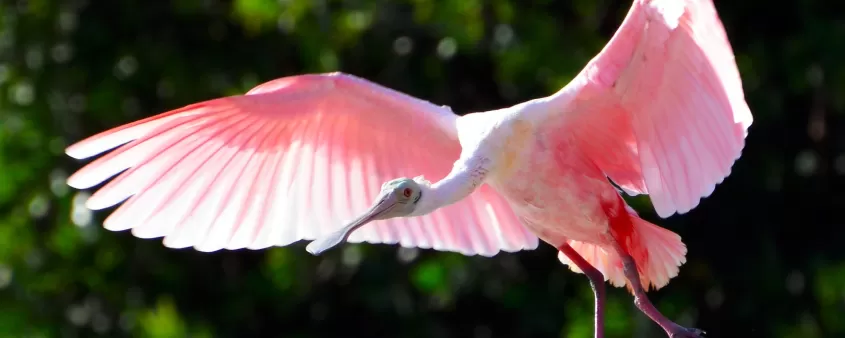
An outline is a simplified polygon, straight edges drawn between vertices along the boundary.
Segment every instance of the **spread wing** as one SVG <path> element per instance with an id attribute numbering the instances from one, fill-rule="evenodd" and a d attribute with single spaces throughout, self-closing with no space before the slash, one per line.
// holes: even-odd
<path id="1" fill-rule="evenodd" d="M 741 81 L 730 44 L 711 0 L 636 0 L 619 29 L 608 44 L 567 87 L 562 90 L 552 99 L 567 103 L 571 113 L 566 114 L 565 133 L 571 134 L 582 150 L 615 182 L 630 194 L 648 193 L 657 212 L 662 218 L 691 210 L 725 178 L 744 147 L 745 137 L 753 119 L 744 97 Z"/>
<path id="2" fill-rule="evenodd" d="M 444 178 L 461 152 L 452 111 L 349 75 L 337 73 L 286 77 L 260 85 L 244 95 L 221 98 L 198 103 L 109 130 L 74 144 L 66 152 L 79 160 L 120 147 L 87 165 L 70 177 L 69 185 L 83 190 L 121 173 L 91 196 L 86 205 L 96 210 L 124 203 L 105 220 L 105 228 L 116 231 L 130 229 L 139 238 L 165 237 L 164 245 L 175 248 L 192 247 L 202 251 L 283 246 L 302 239 L 314 239 L 337 229 L 370 205 L 383 182 L 393 178 L 423 175 L 430 179 Z M 501 250 L 512 251 L 535 248 L 539 241 L 521 225 L 506 202 L 486 185 L 464 200 L 424 216 L 373 222 L 353 232 L 350 242 L 397 243 L 407 247 L 431 248 L 470 254 L 492 255 Z"/>

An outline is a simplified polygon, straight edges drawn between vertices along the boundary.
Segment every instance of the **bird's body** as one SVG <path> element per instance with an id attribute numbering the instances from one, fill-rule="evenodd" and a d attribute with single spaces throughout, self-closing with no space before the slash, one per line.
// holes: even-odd
<path id="1" fill-rule="evenodd" d="M 522 223 L 541 239 L 554 246 L 562 245 L 566 239 L 598 244 L 605 242 L 605 236 L 609 230 L 609 219 L 601 206 L 611 204 L 614 208 L 621 206 L 618 202 L 618 193 L 603 174 L 577 151 L 568 144 L 553 145 L 542 136 L 532 138 L 520 147 L 525 153 L 519 155 L 521 161 L 507 172 L 491 177 L 490 184 L 507 199 Z"/>
<path id="2" fill-rule="evenodd" d="M 583 154 L 569 142 L 557 142 L 552 133 L 543 133 L 544 116 L 527 118 L 518 110 L 510 115 L 499 112 L 467 115 L 471 118 L 481 115 L 492 122 L 479 124 L 480 116 L 467 124 L 477 130 L 486 125 L 496 126 L 475 146 L 480 151 L 469 151 L 475 155 L 466 162 L 478 163 L 478 167 L 489 172 L 485 181 L 507 200 L 516 215 L 524 225 L 541 239 L 553 245 L 561 244 L 563 240 L 568 239 L 598 243 L 602 240 L 600 234 L 609 230 L 607 219 L 600 206 L 609 201 L 616 202 L 617 192 L 603 174 L 586 160 Z"/>
<path id="3" fill-rule="evenodd" d="M 104 222 L 110 230 L 130 230 L 140 238 L 164 237 L 164 245 L 175 248 L 193 247 L 202 251 L 283 246 L 302 239 L 316 239 L 306 249 L 316 254 L 344 241 L 383 243 L 483 255 L 537 248 L 538 238 L 558 248 L 560 260 L 589 277 L 597 298 L 596 336 L 602 336 L 603 280 L 631 289 L 639 308 L 674 337 L 697 337 L 697 332 L 679 327 L 661 315 L 646 298 L 644 288 L 665 286 L 685 260 L 686 249 L 678 235 L 641 219 L 627 206 L 611 180 L 626 194 L 649 194 L 658 215 L 665 217 L 690 210 L 730 173 L 730 168 L 741 152 L 752 119 L 729 43 L 710 0 L 637 0 L 609 44 L 564 88 L 550 96 L 493 111 L 456 116 L 448 107 L 435 105 L 353 76 L 340 73 L 293 76 L 267 82 L 242 95 L 205 101 L 97 134 L 66 149 L 69 155 L 83 159 L 119 146 L 116 150 L 79 170 L 68 181 L 74 188 L 88 188 L 121 174 L 89 198 L 87 205 L 96 210 L 127 201 Z M 370 200 L 376 203 L 357 218 Z M 373 186 L 386 181 L 378 192 Z"/>

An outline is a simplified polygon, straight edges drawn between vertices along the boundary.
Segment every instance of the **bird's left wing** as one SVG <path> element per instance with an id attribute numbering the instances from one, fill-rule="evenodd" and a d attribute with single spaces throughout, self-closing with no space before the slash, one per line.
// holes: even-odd
<path id="1" fill-rule="evenodd" d="M 140 238 L 164 237 L 166 247 L 194 247 L 200 251 L 281 246 L 303 239 L 314 239 L 337 229 L 370 205 L 383 182 L 396 177 L 423 175 L 430 179 L 444 178 L 461 152 L 455 127 L 456 116 L 449 110 L 350 75 L 335 73 L 286 77 L 263 84 L 243 95 L 220 98 L 194 104 L 106 131 L 68 147 L 68 155 L 81 160 L 121 146 L 79 170 L 67 182 L 78 189 L 90 188 L 121 172 L 121 174 L 90 197 L 86 205 L 95 210 L 110 207 L 130 198 L 105 220 L 105 228 L 112 230 L 130 230 Z M 424 216 L 373 222 L 352 233 L 350 242 L 390 243 L 472 254 L 493 255 L 501 250 L 512 251 L 535 248 L 539 241 L 522 226 L 501 196 L 485 186 L 461 201 Z"/>
<path id="2" fill-rule="evenodd" d="M 735 160 L 740 156 L 748 129 L 753 119 L 745 100 L 741 81 L 730 44 L 711 0 L 636 0 L 619 29 L 607 45 L 569 85 L 550 98 L 553 105 L 567 108 L 561 122 L 554 127 L 557 134 L 569 138 L 609 177 L 630 194 L 648 193 L 660 217 L 689 211 L 713 191 L 714 187 L 728 175 Z"/>

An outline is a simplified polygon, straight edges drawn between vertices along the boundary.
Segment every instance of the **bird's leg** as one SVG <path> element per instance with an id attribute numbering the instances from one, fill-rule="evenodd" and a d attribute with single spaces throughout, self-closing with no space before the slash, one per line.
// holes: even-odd
<path id="1" fill-rule="evenodd" d="M 624 273 L 634 296 L 634 303 L 639 309 L 653 321 L 659 325 L 671 338 L 701 338 L 705 332 L 701 330 L 693 328 L 685 328 L 671 321 L 659 312 L 648 298 L 641 284 L 641 280 L 634 260 L 632 256 L 622 249 L 620 245 L 615 241 L 612 242 L 615 250 L 620 256 L 622 260 Z"/>
<path id="2" fill-rule="evenodd" d="M 604 338 L 604 314 L 605 292 L 604 275 L 594 267 L 579 254 L 568 244 L 565 243 L 557 248 L 571 260 L 588 278 L 594 293 L 595 303 L 595 321 L 594 326 L 595 338 Z"/>

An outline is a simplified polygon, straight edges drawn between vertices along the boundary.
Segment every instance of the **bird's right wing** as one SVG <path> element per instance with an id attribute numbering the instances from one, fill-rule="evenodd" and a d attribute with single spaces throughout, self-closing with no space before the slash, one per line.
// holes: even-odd
<path id="1" fill-rule="evenodd" d="M 687 212 L 698 204 L 701 198 L 711 194 L 715 186 L 728 175 L 735 160 L 740 156 L 748 129 L 753 119 L 744 97 L 741 81 L 730 44 L 711 0 L 635 0 L 630 11 L 609 43 L 570 84 L 551 98 L 552 104 L 567 108 L 557 134 L 566 135 L 608 176 L 630 194 L 648 193 L 660 217 Z"/>
<path id="2" fill-rule="evenodd" d="M 125 201 L 104 223 L 109 230 L 131 230 L 134 235 L 143 238 L 165 237 L 165 246 L 179 248 L 191 246 L 203 251 L 246 248 L 254 249 L 287 245 L 300 239 L 313 239 L 336 230 L 371 204 L 383 182 L 393 178 L 423 175 L 432 180 L 444 177 L 460 154 L 454 115 L 448 107 L 440 107 L 353 76 L 338 73 L 287 77 L 260 85 L 244 95 L 209 100 L 109 130 L 76 143 L 67 149 L 67 154 L 80 160 L 126 144 L 77 171 L 68 181 L 71 186 L 85 190 L 125 171 L 91 196 L 86 205 L 93 209 L 103 209 Z M 389 243 L 472 254 L 493 255 L 501 250 L 512 251 L 535 248 L 539 241 L 521 225 L 504 199 L 485 186 L 464 200 L 424 216 L 377 221 L 356 230 L 349 239 L 353 242 Z"/>

